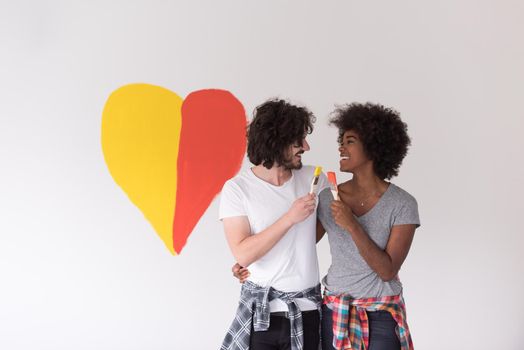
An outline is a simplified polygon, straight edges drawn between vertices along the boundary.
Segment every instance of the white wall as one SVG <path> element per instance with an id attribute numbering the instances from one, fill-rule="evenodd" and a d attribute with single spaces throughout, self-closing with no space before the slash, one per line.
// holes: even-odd
<path id="1" fill-rule="evenodd" d="M 521 219 L 524 170 L 522 158 L 524 55 L 524 4 L 520 1 L 249 1 L 149 1 L 1 1 L 0 11 L 0 349 L 128 349 L 217 349 L 234 314 L 239 288 L 229 271 L 233 261 L 224 239 L 215 200 L 201 220 L 181 255 L 173 258 L 153 230 L 110 177 L 102 155 L 100 141 L 101 111 L 110 92 L 127 83 L 144 82 L 169 88 L 184 97 L 191 91 L 207 88 L 228 89 L 240 99 L 248 112 L 267 97 L 280 96 L 308 105 L 318 118 L 306 162 L 337 169 L 336 131 L 326 125 L 327 118 L 335 103 L 374 101 L 399 109 L 414 141 L 396 182 L 418 198 L 422 223 L 401 273 L 414 341 L 418 349 L 521 349 L 524 338 L 524 269 Z M 331 261 L 326 240 L 318 246 L 323 274 Z"/>

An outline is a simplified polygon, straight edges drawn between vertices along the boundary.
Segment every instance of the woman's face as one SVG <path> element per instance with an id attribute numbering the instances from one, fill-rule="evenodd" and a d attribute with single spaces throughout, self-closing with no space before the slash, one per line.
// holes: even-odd
<path id="1" fill-rule="evenodd" d="M 359 168 L 371 162 L 365 153 L 363 146 L 357 133 L 351 130 L 346 130 L 343 135 L 339 146 L 340 160 L 340 171 L 345 172 L 350 172 L 352 173 Z"/>

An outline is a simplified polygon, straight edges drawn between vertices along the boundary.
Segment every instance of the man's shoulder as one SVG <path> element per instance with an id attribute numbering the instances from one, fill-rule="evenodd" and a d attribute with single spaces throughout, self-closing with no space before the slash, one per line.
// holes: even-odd
<path id="1" fill-rule="evenodd" d="M 294 169 L 293 171 L 295 176 L 305 176 L 309 177 L 312 176 L 316 167 L 311 165 L 304 165 L 299 169 Z"/>
<path id="2" fill-rule="evenodd" d="M 230 187 L 243 188 L 247 186 L 249 186 L 250 179 L 251 177 L 249 172 L 252 172 L 251 169 L 246 169 L 242 170 L 234 176 L 225 182 L 224 187 Z"/>
<path id="3" fill-rule="evenodd" d="M 316 167 L 317 166 L 309 165 L 303 165 L 299 171 L 314 171 L 314 170 Z"/>

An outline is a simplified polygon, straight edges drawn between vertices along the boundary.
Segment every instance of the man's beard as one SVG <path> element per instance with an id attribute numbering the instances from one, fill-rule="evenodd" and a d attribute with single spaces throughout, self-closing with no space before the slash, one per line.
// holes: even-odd
<path id="1" fill-rule="evenodd" d="M 304 152 L 300 152 L 295 155 L 292 155 L 289 160 L 289 158 L 284 160 L 282 164 L 283 168 L 287 170 L 297 170 L 302 168 L 302 162 L 300 158 L 298 161 L 298 163 L 293 161 L 294 157 L 297 155 L 302 155 L 303 153 Z"/>

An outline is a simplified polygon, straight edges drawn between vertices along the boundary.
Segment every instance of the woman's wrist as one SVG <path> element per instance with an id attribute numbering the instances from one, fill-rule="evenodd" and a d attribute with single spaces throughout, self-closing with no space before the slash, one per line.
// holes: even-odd
<path id="1" fill-rule="evenodd" d="M 358 222 L 355 221 L 357 220 L 350 220 L 345 226 L 344 228 L 351 234 L 353 234 L 353 232 L 355 232 L 358 227 Z"/>

